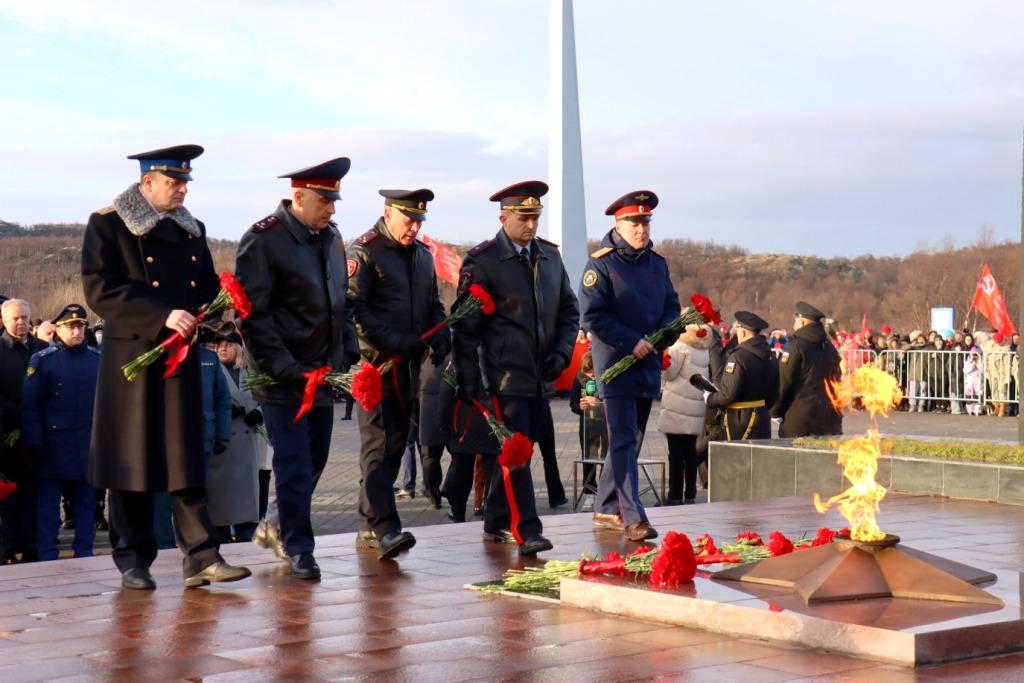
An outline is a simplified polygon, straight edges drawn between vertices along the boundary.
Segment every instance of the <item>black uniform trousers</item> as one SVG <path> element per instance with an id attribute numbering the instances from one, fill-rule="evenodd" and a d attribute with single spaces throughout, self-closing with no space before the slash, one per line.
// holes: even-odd
<path id="1" fill-rule="evenodd" d="M 379 538 L 402 529 L 395 501 L 393 486 L 399 470 L 409 431 L 411 414 L 419 414 L 416 402 L 404 403 L 396 396 L 386 395 L 372 411 L 359 410 L 359 426 L 361 438 L 360 462 L 361 480 L 359 508 L 363 530 L 374 530 Z"/>
<path id="2" fill-rule="evenodd" d="M 533 398 L 497 396 L 498 416 L 512 431 L 521 433 L 535 443 L 545 428 L 544 422 L 551 414 L 544 397 Z M 510 482 L 519 517 L 518 532 L 524 541 L 541 536 L 543 529 L 537 513 L 530 465 L 510 471 Z M 484 531 L 490 533 L 496 533 L 510 528 L 511 516 L 504 477 L 503 468 L 497 464 L 495 456 L 486 456 L 484 461 L 491 460 L 487 465 L 492 469 L 484 511 Z"/>
<path id="3" fill-rule="evenodd" d="M 540 419 L 540 432 L 537 439 L 537 444 L 542 455 L 545 480 L 548 496 L 549 506 L 564 504 L 567 500 L 566 495 L 561 479 L 557 461 L 555 429 L 549 400 L 542 400 L 543 412 Z"/>
<path id="4" fill-rule="evenodd" d="M 109 493 L 109 508 L 111 520 L 110 538 L 114 563 L 122 573 L 134 568 L 149 568 L 156 557 L 158 548 L 153 525 L 153 491 L 142 492 L 111 489 Z M 177 544 L 183 553 L 183 573 L 186 578 L 221 560 L 216 534 L 207 510 L 207 496 L 205 488 L 189 488 L 170 493 Z"/>
<path id="5" fill-rule="evenodd" d="M 769 408 L 765 407 L 757 408 L 726 408 L 723 422 L 725 439 L 729 441 L 735 441 L 751 439 L 771 439 L 771 421 Z"/>
<path id="6" fill-rule="evenodd" d="M 686 499 L 694 499 L 696 495 L 696 484 L 700 459 L 697 452 L 697 435 L 666 433 L 668 449 L 668 476 L 669 484 L 667 497 L 670 502 L 677 502 Z"/>
<path id="7" fill-rule="evenodd" d="M 444 476 L 444 480 L 440 490 L 441 495 L 449 501 L 453 522 L 466 522 L 466 511 L 469 497 L 473 488 L 474 465 L 476 454 L 451 453 L 451 462 Z"/>
<path id="8" fill-rule="evenodd" d="M 444 445 L 421 446 L 421 459 L 423 484 L 429 500 L 436 505 L 441 505 L 441 490 L 443 475 L 441 461 L 445 449 Z"/>
<path id="9" fill-rule="evenodd" d="M 294 418 L 299 408 L 299 404 L 261 404 L 269 439 L 274 449 L 273 462 L 278 518 L 283 545 L 290 556 L 313 552 L 315 545 L 311 519 L 311 503 L 314 490 L 327 462 L 333 425 L 333 405 L 315 406 L 296 423 Z"/>

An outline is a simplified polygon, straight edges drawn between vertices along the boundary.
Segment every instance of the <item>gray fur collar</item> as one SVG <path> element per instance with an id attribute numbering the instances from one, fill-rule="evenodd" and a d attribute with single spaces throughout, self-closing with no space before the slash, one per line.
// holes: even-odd
<path id="1" fill-rule="evenodd" d="M 114 199 L 113 206 L 116 212 L 131 233 L 137 236 L 146 235 L 162 219 L 142 194 L 139 188 L 139 183 L 134 183 Z M 201 237 L 201 230 L 196 220 L 185 208 L 181 207 L 165 215 L 187 232 L 197 237 Z"/>

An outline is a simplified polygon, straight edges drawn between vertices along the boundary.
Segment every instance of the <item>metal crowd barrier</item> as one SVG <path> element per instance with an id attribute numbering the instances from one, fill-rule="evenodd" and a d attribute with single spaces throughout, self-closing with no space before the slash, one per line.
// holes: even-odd
<path id="1" fill-rule="evenodd" d="M 876 366 L 897 378 L 910 408 L 923 411 L 933 407 L 948 407 L 952 413 L 979 413 L 986 403 L 1018 404 L 1019 396 L 1015 380 L 1018 363 L 1016 353 L 1008 351 L 994 351 L 987 354 L 974 354 L 964 351 L 941 350 L 927 348 L 907 350 L 886 350 L 879 353 L 873 361 Z"/>

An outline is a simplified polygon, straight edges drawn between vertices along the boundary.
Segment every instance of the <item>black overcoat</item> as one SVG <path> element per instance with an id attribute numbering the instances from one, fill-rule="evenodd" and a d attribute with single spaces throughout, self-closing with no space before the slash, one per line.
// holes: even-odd
<path id="1" fill-rule="evenodd" d="M 810 435 L 838 435 L 842 433 L 842 414 L 833 407 L 825 386 L 826 381 L 837 382 L 841 379 L 840 356 L 825 332 L 821 323 L 810 323 L 796 331 L 791 338 L 787 351 L 783 353 L 779 361 L 780 385 L 778 398 L 771 411 L 772 417 L 782 417 L 778 435 L 784 439 Z"/>
<path id="2" fill-rule="evenodd" d="M 82 279 L 87 303 L 105 322 L 90 449 L 89 480 L 95 487 L 135 491 L 172 491 L 205 485 L 202 433 L 201 383 L 198 354 L 191 352 L 174 377 L 163 379 L 164 363 L 162 359 L 142 372 L 133 382 L 126 381 L 121 367 L 172 334 L 163 324 L 173 309 L 185 309 L 194 314 L 217 295 L 219 285 L 205 237 L 205 227 L 182 209 L 159 219 L 133 187 L 115 200 L 115 204 L 90 215 L 82 248 Z M 128 230 L 126 219 L 136 230 Z"/>

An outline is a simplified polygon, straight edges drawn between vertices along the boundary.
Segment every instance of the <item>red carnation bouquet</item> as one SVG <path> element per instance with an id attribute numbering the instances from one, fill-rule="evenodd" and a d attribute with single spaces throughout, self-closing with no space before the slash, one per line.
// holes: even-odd
<path id="1" fill-rule="evenodd" d="M 690 324 L 719 324 L 721 320 L 719 313 L 713 307 L 708 298 L 695 293 L 691 298 L 691 306 L 684 308 L 679 316 L 667 325 L 647 335 L 645 339 L 652 344 L 659 353 L 669 346 L 669 339 L 676 339 Z M 623 374 L 637 362 L 638 358 L 632 354 L 628 354 L 608 368 L 601 374 L 601 381 L 607 384 Z M 697 335 L 705 336 L 706 330 L 700 330 Z"/>
<path id="2" fill-rule="evenodd" d="M 523 540 L 518 530 L 520 517 L 514 494 L 512 479 L 512 471 L 528 467 L 533 454 L 534 444 L 525 436 L 508 428 L 499 418 L 492 413 L 479 401 L 474 399 L 473 406 L 485 420 L 489 428 L 501 445 L 501 451 L 498 458 L 498 463 L 502 470 L 504 487 L 510 512 L 510 530 L 517 543 L 522 544 Z"/>
<path id="3" fill-rule="evenodd" d="M 181 363 L 185 361 L 191 348 L 195 341 L 199 325 L 204 321 L 233 307 L 241 319 L 247 318 L 253 307 L 242 287 L 233 274 L 225 272 L 219 275 L 221 288 L 215 298 L 209 303 L 202 306 L 196 318 L 196 329 L 189 339 L 177 332 L 150 350 L 121 367 L 126 379 L 132 381 L 147 367 L 153 364 L 162 356 L 167 355 L 164 379 L 174 375 Z"/>
<path id="4" fill-rule="evenodd" d="M 317 388 L 326 384 L 344 390 L 352 396 L 364 411 L 371 411 L 380 403 L 382 396 L 382 379 L 380 370 L 369 363 L 362 363 L 357 370 L 348 372 L 332 372 L 330 367 L 326 366 L 302 373 L 306 380 L 303 395 L 303 400 L 294 419 L 296 423 L 312 408 Z M 242 382 L 242 389 L 249 390 L 264 386 L 278 385 L 278 380 L 265 373 L 254 373 L 246 377 Z"/>

